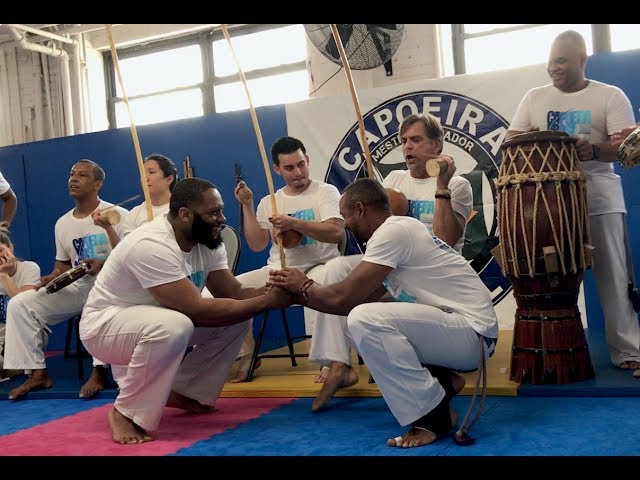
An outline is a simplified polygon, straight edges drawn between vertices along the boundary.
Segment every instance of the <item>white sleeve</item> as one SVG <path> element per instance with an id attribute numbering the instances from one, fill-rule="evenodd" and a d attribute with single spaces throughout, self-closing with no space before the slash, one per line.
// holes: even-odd
<path id="1" fill-rule="evenodd" d="M 127 258 L 131 259 L 127 266 L 130 271 L 138 280 L 143 288 L 149 288 L 181 280 L 187 278 L 182 267 L 184 260 L 172 249 L 157 242 L 147 239 L 143 239 L 132 247 Z"/>
<path id="2" fill-rule="evenodd" d="M 396 181 L 395 180 L 398 170 L 396 170 L 389 172 L 389 173 L 384 179 L 382 183 L 383 187 L 386 188 L 396 188 L 395 185 Z"/>
<path id="3" fill-rule="evenodd" d="M 263 230 L 268 230 L 271 224 L 268 220 L 270 215 L 271 209 L 267 204 L 270 200 L 269 196 L 264 196 L 261 200 L 258 205 L 256 212 L 256 217 L 258 222 L 260 226 Z"/>
<path id="4" fill-rule="evenodd" d="M 122 234 L 121 238 L 123 238 L 134 230 L 139 226 L 136 222 L 138 217 L 137 212 L 142 208 L 146 208 L 144 203 L 135 207 L 131 210 L 122 223 Z"/>
<path id="5" fill-rule="evenodd" d="M 41 271 L 39 265 L 34 262 L 27 261 L 25 262 L 21 262 L 23 270 L 21 277 L 21 284 L 16 286 L 20 287 L 19 288 L 25 285 L 39 285 L 41 276 Z"/>
<path id="6" fill-rule="evenodd" d="M 56 253 L 55 257 L 56 261 L 67 262 L 71 260 L 71 258 L 68 253 L 64 244 L 61 237 L 62 233 L 61 231 L 64 227 L 60 224 L 64 221 L 62 216 L 56 223 L 54 229 L 54 233 L 56 248 Z"/>
<path id="7" fill-rule="evenodd" d="M 121 239 L 124 237 L 125 229 L 124 230 L 124 225 L 129 215 L 129 211 L 127 209 L 120 207 L 115 207 L 118 211 L 120 214 L 120 222 L 113 227 L 115 231 Z"/>
<path id="8" fill-rule="evenodd" d="M 629 127 L 635 126 L 635 120 L 631 104 L 628 98 L 622 90 L 616 87 L 607 103 L 606 112 L 607 135 L 609 136 L 614 132 Z"/>
<path id="9" fill-rule="evenodd" d="M 208 272 L 229 269 L 227 252 L 224 244 L 220 244 L 222 245 L 213 251 L 210 251 L 209 260 Z M 208 249 L 205 250 L 209 251 Z"/>
<path id="10" fill-rule="evenodd" d="M 508 129 L 514 131 L 519 131 L 523 132 L 528 130 L 533 127 L 530 117 L 531 112 L 530 105 L 531 91 L 528 91 L 523 98 L 517 108 L 510 125 Z"/>
<path id="11" fill-rule="evenodd" d="M 10 190 L 10 185 L 6 179 L 4 177 L 0 171 L 0 196 Z"/>
<path id="12" fill-rule="evenodd" d="M 321 186 L 318 208 L 320 217 L 318 221 L 322 222 L 326 220 L 334 218 L 344 220 L 339 210 L 340 193 L 334 185 L 329 184 L 325 184 Z"/>
<path id="13" fill-rule="evenodd" d="M 464 217 L 465 221 L 468 220 L 473 208 L 473 191 L 470 182 L 463 177 L 459 176 L 453 176 L 450 184 L 452 209 Z"/>
<path id="14" fill-rule="evenodd" d="M 371 263 L 388 266 L 395 269 L 397 266 L 407 262 L 412 249 L 411 240 L 407 230 L 399 224 L 383 224 L 368 242 L 365 254 L 362 260 Z"/>

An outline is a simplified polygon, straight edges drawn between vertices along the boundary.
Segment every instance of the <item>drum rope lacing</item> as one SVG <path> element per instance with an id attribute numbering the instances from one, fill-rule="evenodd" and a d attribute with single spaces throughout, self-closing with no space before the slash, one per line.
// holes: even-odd
<path id="1" fill-rule="evenodd" d="M 569 270 L 575 274 L 579 269 L 586 270 L 587 262 L 583 246 L 590 237 L 586 199 L 586 179 L 579 167 L 579 160 L 574 145 L 562 143 L 560 150 L 551 141 L 544 152 L 538 143 L 534 143 L 532 147 L 517 145 L 514 152 L 508 146 L 505 153 L 511 162 L 502 161 L 499 178 L 495 181 L 497 189 L 497 208 L 501 225 L 500 233 L 506 232 L 506 239 L 501 235 L 506 244 L 501 250 L 501 259 L 505 275 L 511 273 L 516 277 L 520 276 L 518 261 L 514 260 L 511 268 L 506 255 L 516 258 L 517 225 L 519 220 L 524 245 L 529 277 L 535 276 L 535 261 L 538 206 L 541 197 L 544 204 L 563 276 Z M 522 184 L 536 184 L 533 209 L 533 221 L 530 245 L 525 222 Z M 542 187 L 544 182 L 555 182 L 555 187 L 558 211 L 560 216 L 558 229 L 553 219 L 549 204 Z M 564 251 L 565 235 L 573 241 L 568 242 L 571 261 L 571 266 L 566 266 Z M 510 187 L 514 190 L 513 219 L 509 219 L 509 200 L 508 191 Z M 536 153 L 542 158 L 541 171 L 536 172 L 531 160 Z M 569 182 L 569 198 L 565 199 L 562 187 L 563 182 Z M 569 201 L 573 214 L 570 222 L 567 209 L 561 208 Z M 515 160 L 519 156 L 525 160 L 519 172 Z M 576 265 L 576 244 L 579 250 L 580 266 Z M 549 158 L 557 158 L 558 162 L 554 170 Z M 570 162 L 567 166 L 565 158 Z"/>

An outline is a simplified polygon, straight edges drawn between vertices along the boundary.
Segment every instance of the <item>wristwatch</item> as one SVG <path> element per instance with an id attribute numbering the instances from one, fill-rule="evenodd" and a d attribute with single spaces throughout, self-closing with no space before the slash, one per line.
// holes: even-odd
<path id="1" fill-rule="evenodd" d="M 593 157 L 592 155 L 592 160 L 596 160 L 600 158 L 600 145 L 598 144 L 592 144 L 592 151 Z"/>

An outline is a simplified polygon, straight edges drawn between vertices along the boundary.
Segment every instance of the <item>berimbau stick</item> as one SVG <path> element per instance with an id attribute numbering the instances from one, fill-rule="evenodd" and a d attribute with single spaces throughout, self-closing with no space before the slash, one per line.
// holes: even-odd
<path id="1" fill-rule="evenodd" d="M 276 204 L 274 187 L 269 164 L 261 133 L 256 113 L 251 98 L 244 73 L 235 53 L 226 24 L 222 24 L 221 28 L 230 48 L 233 57 L 238 69 L 239 75 L 243 84 L 249 105 L 251 117 L 259 147 L 260 152 L 262 159 L 268 186 L 273 216 L 278 213 Z M 279 250 L 281 264 L 282 268 L 286 268 L 284 249 L 282 245 L 282 236 L 278 235 L 275 240 Z"/>
<path id="2" fill-rule="evenodd" d="M 127 110 L 130 121 L 130 128 L 139 169 L 140 179 L 145 200 L 148 221 L 153 220 L 153 212 L 147 182 L 140 145 L 137 133 L 129 103 L 124 87 L 119 65 L 117 53 L 113 39 L 110 24 L 105 24 L 105 26 L 109 42 L 115 69 L 122 92 L 123 100 Z"/>
<path id="3" fill-rule="evenodd" d="M 354 106 L 356 111 L 360 136 L 367 167 L 367 177 L 375 179 L 375 177 L 371 154 L 366 136 L 366 132 L 362 115 L 357 94 L 353 80 L 348 60 L 338 32 L 336 24 L 330 24 L 333 36 L 337 46 L 350 90 Z"/>

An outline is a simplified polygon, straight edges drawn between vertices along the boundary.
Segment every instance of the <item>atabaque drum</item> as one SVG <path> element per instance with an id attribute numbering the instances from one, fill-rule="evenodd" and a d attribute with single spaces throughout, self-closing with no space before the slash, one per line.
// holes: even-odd
<path id="1" fill-rule="evenodd" d="M 500 243 L 494 254 L 505 276 L 511 281 L 517 306 L 515 317 L 510 376 L 512 380 L 537 384 L 555 383 L 562 384 L 594 378 L 594 372 L 577 302 L 583 276 L 591 261 L 590 231 L 586 199 L 586 180 L 575 149 L 576 140 L 564 132 L 540 131 L 517 135 L 502 144 L 502 161 L 497 182 L 497 219 Z"/>

